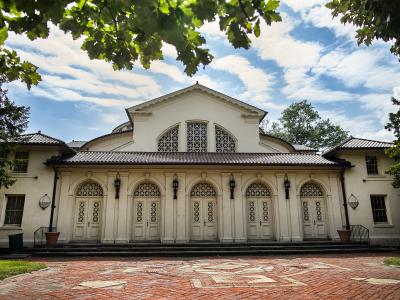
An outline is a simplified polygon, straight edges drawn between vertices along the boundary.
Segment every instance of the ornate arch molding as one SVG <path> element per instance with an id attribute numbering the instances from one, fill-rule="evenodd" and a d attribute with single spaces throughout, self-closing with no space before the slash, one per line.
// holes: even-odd
<path id="1" fill-rule="evenodd" d="M 107 196 L 107 190 L 108 192 L 107 186 L 103 181 L 95 176 L 82 176 L 77 179 L 70 185 L 69 192 L 68 196 L 75 196 L 78 188 L 79 188 L 80 185 L 86 183 L 84 182 L 92 181 L 100 185 L 100 186 L 103 190 L 103 195 L 102 197 L 106 198 Z"/>
<path id="2" fill-rule="evenodd" d="M 271 193 L 271 197 L 277 195 L 277 190 L 274 184 L 270 181 L 266 179 L 261 177 L 259 177 L 253 178 L 255 177 L 248 179 L 242 186 L 242 190 L 241 190 L 243 198 L 244 197 L 246 197 L 246 192 L 248 188 L 251 184 L 259 182 L 267 186 L 269 189 Z"/>
<path id="3" fill-rule="evenodd" d="M 328 193 L 329 189 L 328 188 L 324 182 L 318 179 L 312 178 L 313 179 L 307 178 L 306 178 L 299 183 L 296 190 L 296 194 L 300 197 L 301 193 L 301 190 L 305 184 L 313 184 L 317 186 L 321 189 L 324 198 L 330 196 L 330 193 Z"/>
<path id="4" fill-rule="evenodd" d="M 172 125 L 165 130 L 157 137 L 156 141 L 157 145 L 156 144 L 157 150 L 155 151 L 162 152 L 175 152 L 179 151 L 179 136 L 180 136 L 179 132 L 181 128 L 180 123 L 175 123 L 177 124 Z M 176 131 L 176 146 L 171 145 L 169 150 L 164 150 L 169 146 L 165 144 L 166 141 L 163 141 L 164 145 L 160 145 L 160 142 L 162 142 L 162 139 L 170 139 L 174 137 L 168 136 L 175 134 L 175 129 Z M 167 141 L 169 142 L 172 144 L 172 141 Z M 159 149 L 164 148 L 163 151 Z"/>
<path id="5" fill-rule="evenodd" d="M 160 191 L 161 197 L 165 196 L 165 186 L 158 180 L 152 176 L 143 176 L 141 177 L 131 184 L 129 185 L 128 190 L 128 197 L 133 197 L 134 195 L 135 190 L 142 184 L 145 183 L 152 183 L 156 185 Z"/>
<path id="6" fill-rule="evenodd" d="M 198 184 L 198 183 L 202 183 L 202 182 L 210 184 L 214 189 L 216 193 L 216 196 L 217 198 L 221 196 L 222 194 L 222 190 L 218 184 L 213 179 L 206 177 L 200 177 L 192 180 L 186 187 L 185 195 L 190 197 L 190 194 L 194 186 Z"/>

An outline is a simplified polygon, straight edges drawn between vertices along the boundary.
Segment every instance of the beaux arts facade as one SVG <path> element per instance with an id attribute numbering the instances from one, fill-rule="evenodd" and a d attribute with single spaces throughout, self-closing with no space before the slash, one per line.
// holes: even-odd
<path id="1" fill-rule="evenodd" d="M 336 159 L 347 154 L 344 143 L 320 156 L 312 149 L 299 145 L 293 145 L 260 132 L 259 124 L 267 112 L 197 84 L 127 109 L 129 121 L 115 128 L 112 133 L 84 143 L 74 142 L 69 145 L 40 133 L 34 134 L 16 152 L 29 163 L 25 169 L 21 162 L 23 172 L 15 172 L 18 182 L 8 190 L 2 190 L 0 196 L 1 219 L 0 238 L 10 233 L 23 230 L 27 242 L 32 241 L 34 231 L 41 226 L 48 226 L 51 208 L 39 208 L 38 201 L 46 195 L 55 200 L 54 224 L 61 233 L 59 242 L 84 241 L 114 243 L 157 241 L 165 243 L 185 243 L 199 241 L 242 242 L 258 240 L 299 241 L 310 239 L 338 239 L 337 231 L 345 225 L 341 176 L 345 166 Z M 375 151 L 370 156 L 380 157 L 376 162 L 380 173 L 372 175 L 367 180 L 381 180 L 370 193 L 357 196 L 362 181 L 364 161 L 357 162 L 357 173 L 345 171 L 346 185 L 351 187 L 351 195 L 359 200 L 359 208 L 349 209 L 350 219 L 370 228 L 376 239 L 399 239 L 399 193 L 390 186 L 391 178 L 383 174 L 382 165 L 388 164 L 380 154 L 390 143 L 371 142 L 368 149 L 364 147 L 362 151 L 353 145 L 351 154 L 363 158 L 368 151 Z"/>

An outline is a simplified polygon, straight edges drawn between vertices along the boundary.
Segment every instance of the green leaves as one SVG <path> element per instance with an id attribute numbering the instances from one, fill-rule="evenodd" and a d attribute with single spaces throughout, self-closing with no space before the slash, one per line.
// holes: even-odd
<path id="1" fill-rule="evenodd" d="M 336 17 L 340 16 L 340 21 L 345 24 L 347 23 L 352 24 L 358 28 L 356 36 L 358 44 L 370 45 L 374 39 L 381 39 L 384 41 L 393 41 L 393 44 L 389 50 L 394 54 L 400 57 L 400 1 L 396 0 L 387 0 L 383 1 L 369 0 L 332 0 L 326 4 L 326 7 L 332 10 L 332 16 Z"/>
<path id="2" fill-rule="evenodd" d="M 335 145 L 348 137 L 348 132 L 344 130 L 339 126 L 335 125 L 328 119 L 322 119 L 319 114 L 307 100 L 302 100 L 304 101 L 295 102 L 282 112 L 282 117 L 279 119 L 279 123 L 274 122 L 271 129 L 268 133 L 283 139 L 291 143 L 305 145 L 315 149 L 319 149 L 321 150 Z"/>
<path id="3" fill-rule="evenodd" d="M 394 181 L 392 183 L 393 187 L 400 188 L 400 101 L 392 97 L 391 101 L 392 101 L 393 105 L 397 106 L 397 112 L 393 113 L 389 113 L 389 121 L 384 128 L 393 133 L 396 138 L 394 142 L 394 146 L 390 148 L 385 151 L 386 155 L 393 159 L 395 162 L 395 164 L 389 168 L 386 172 L 394 177 Z"/>
<path id="4" fill-rule="evenodd" d="M 0 46 L 2 46 L 7 38 L 8 36 L 8 29 L 5 25 L 4 27 L 0 29 Z"/>
<path id="5" fill-rule="evenodd" d="M 278 0 L 148 0 L 127 1 L 123 0 L 56 0 L 48 1 L 0 0 L 0 54 L 4 66 L 2 70 L 9 80 L 22 79 L 29 87 L 39 81 L 40 77 L 37 73 L 37 68 L 27 62 L 21 62 L 14 51 L 6 52 L 4 45 L 9 31 L 19 34 L 24 34 L 31 39 L 47 38 L 49 34 L 49 21 L 72 35 L 74 39 L 83 38 L 82 49 L 86 51 L 91 59 L 102 59 L 113 64 L 114 69 L 132 69 L 135 64 L 139 62 L 146 68 L 150 67 L 152 61 L 163 59 L 161 48 L 164 42 L 175 47 L 178 54 L 177 59 L 184 64 L 186 75 L 193 76 L 200 65 L 207 66 L 213 58 L 200 31 L 202 25 L 206 22 L 212 22 L 219 19 L 221 31 L 225 33 L 230 43 L 236 48 L 249 48 L 251 44 L 249 35 L 253 34 L 258 38 L 261 33 L 261 21 L 270 24 L 282 20 L 276 10 L 280 4 Z"/>

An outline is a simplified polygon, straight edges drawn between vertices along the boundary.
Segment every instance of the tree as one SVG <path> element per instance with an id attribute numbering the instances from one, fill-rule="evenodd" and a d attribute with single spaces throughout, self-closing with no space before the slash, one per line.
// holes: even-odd
<path id="1" fill-rule="evenodd" d="M 21 139 L 20 136 L 26 129 L 28 124 L 29 108 L 22 106 L 18 106 L 7 97 L 7 90 L 3 89 L 3 85 L 6 81 L 4 75 L 0 77 L 0 188 L 4 187 L 7 188 L 16 181 L 10 177 L 9 172 L 14 163 L 14 160 L 10 158 L 10 153 L 14 147 L 16 139 Z"/>
<path id="2" fill-rule="evenodd" d="M 400 107 L 399 107 L 396 113 L 389 113 L 389 121 L 385 127 L 389 131 L 393 132 L 396 139 L 394 142 L 394 146 L 388 149 L 384 152 L 391 158 L 395 160 L 395 164 L 389 168 L 386 173 L 394 176 L 394 180 L 392 184 L 394 188 L 400 188 Z M 400 106 L 400 102 L 400 101 L 392 97 L 392 101 L 393 105 Z"/>
<path id="3" fill-rule="evenodd" d="M 196 73 L 200 64 L 204 66 L 210 63 L 213 57 L 205 45 L 206 41 L 198 29 L 205 23 L 218 20 L 221 31 L 225 33 L 230 43 L 236 48 L 249 48 L 251 43 L 249 35 L 254 34 L 257 38 L 260 34 L 260 22 L 265 21 L 269 26 L 273 22 L 282 21 L 277 11 L 279 0 L 165 0 L 54 0 L 50 1 L 44 0 L 29 1 L 23 0 L 0 0 L 0 74 L 5 74 L 8 81 L 20 79 L 27 84 L 28 88 L 33 84 L 37 84 L 40 80 L 36 67 L 28 62 L 21 62 L 15 51 L 7 49 L 4 45 L 9 33 L 24 34 L 32 40 L 39 38 L 47 38 L 49 34 L 49 23 L 53 23 L 65 32 L 71 33 L 74 39 L 83 38 L 82 49 L 86 51 L 91 59 L 102 59 L 113 64 L 114 69 L 132 69 L 137 60 L 146 68 L 150 67 L 151 61 L 163 59 L 162 44 L 167 43 L 175 47 L 178 54 L 177 59 L 185 65 L 185 72 L 190 76 Z"/>
<path id="4" fill-rule="evenodd" d="M 291 143 L 305 145 L 312 148 L 321 150 L 335 145 L 348 137 L 348 132 L 344 130 L 339 126 L 335 125 L 328 119 L 322 119 L 319 114 L 307 100 L 292 103 L 292 104 L 282 112 L 282 115 L 278 122 L 273 122 L 268 133 L 272 135 L 283 139 Z"/>
<path id="5" fill-rule="evenodd" d="M 350 23 L 359 28 L 356 35 L 359 44 L 370 45 L 374 39 L 381 39 L 386 42 L 393 41 L 394 43 L 390 49 L 392 53 L 400 57 L 400 0 L 383 0 L 379 1 L 375 0 L 332 0 L 325 6 L 332 10 L 332 14 L 334 17 L 341 16 L 340 20 L 343 24 Z"/>

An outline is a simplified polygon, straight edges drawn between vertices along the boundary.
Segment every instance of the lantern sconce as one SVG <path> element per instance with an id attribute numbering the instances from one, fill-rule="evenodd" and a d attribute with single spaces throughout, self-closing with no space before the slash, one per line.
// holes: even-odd
<path id="1" fill-rule="evenodd" d="M 232 175 L 231 173 L 229 182 L 230 192 L 230 199 L 234 199 L 234 190 L 236 186 L 236 184 L 233 174 Z"/>
<path id="2" fill-rule="evenodd" d="M 359 203 L 358 198 L 353 194 L 351 194 L 348 199 L 348 201 L 347 201 L 350 207 L 354 210 L 358 207 Z"/>
<path id="3" fill-rule="evenodd" d="M 177 200 L 177 193 L 179 185 L 179 183 L 178 178 L 176 174 L 174 174 L 172 183 L 173 193 L 173 199 L 176 200 Z"/>
<path id="4" fill-rule="evenodd" d="M 290 199 L 289 198 L 289 194 L 290 184 L 291 184 L 287 175 L 286 173 L 284 179 L 285 196 L 286 200 Z"/>
<path id="5" fill-rule="evenodd" d="M 121 181 L 119 173 L 118 172 L 114 181 L 115 193 L 115 199 L 119 199 L 119 194 L 121 185 Z"/>
<path id="6" fill-rule="evenodd" d="M 50 206 L 51 202 L 51 201 L 50 197 L 46 194 L 44 194 L 39 200 L 39 205 L 43 210 Z"/>

